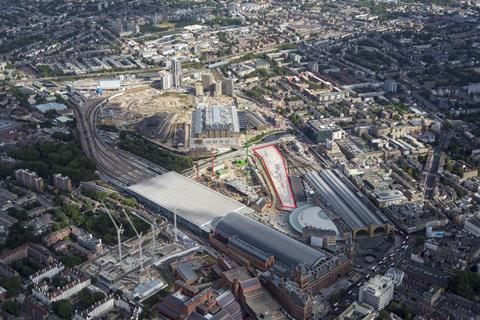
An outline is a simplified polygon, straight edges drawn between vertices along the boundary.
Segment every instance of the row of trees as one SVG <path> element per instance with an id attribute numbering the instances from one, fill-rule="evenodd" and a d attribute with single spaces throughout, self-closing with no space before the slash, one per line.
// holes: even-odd
<path id="1" fill-rule="evenodd" d="M 143 138 L 125 131 L 120 132 L 120 147 L 125 150 L 144 158 L 167 169 L 179 172 L 191 168 L 193 165 L 193 160 L 191 157 L 175 155 L 171 152 L 162 149 L 153 143 Z"/>

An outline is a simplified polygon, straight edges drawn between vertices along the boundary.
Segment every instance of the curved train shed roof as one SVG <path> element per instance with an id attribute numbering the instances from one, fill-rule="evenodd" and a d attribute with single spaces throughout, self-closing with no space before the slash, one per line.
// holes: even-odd
<path id="1" fill-rule="evenodd" d="M 274 255 L 275 259 L 282 264 L 290 268 L 294 268 L 301 264 L 309 268 L 313 268 L 320 262 L 328 258 L 325 254 L 310 247 L 292 238 L 266 226 L 252 219 L 237 213 L 229 213 L 219 220 L 215 228 L 215 230 L 228 238 L 232 237 L 236 237 L 261 250 L 266 253 Z"/>

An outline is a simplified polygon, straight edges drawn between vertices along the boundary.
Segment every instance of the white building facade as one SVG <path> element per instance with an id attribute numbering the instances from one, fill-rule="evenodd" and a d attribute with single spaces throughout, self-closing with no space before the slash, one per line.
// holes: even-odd
<path id="1" fill-rule="evenodd" d="M 359 302 L 369 305 L 377 311 L 379 311 L 386 307 L 389 304 L 393 297 L 394 289 L 394 282 L 391 278 L 380 275 L 377 275 L 359 288 Z"/>

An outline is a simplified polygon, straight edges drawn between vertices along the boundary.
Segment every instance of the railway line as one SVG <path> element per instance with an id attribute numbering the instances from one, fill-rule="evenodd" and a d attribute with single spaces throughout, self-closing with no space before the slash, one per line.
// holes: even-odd
<path id="1" fill-rule="evenodd" d="M 98 98 L 80 103 L 72 100 L 68 101 L 74 110 L 75 116 L 77 120 L 77 125 L 80 135 L 81 144 L 84 151 L 89 157 L 95 160 L 99 172 L 120 183 L 121 185 L 126 186 L 142 181 L 166 172 L 166 170 L 145 160 L 125 152 L 103 142 L 98 134 L 97 127 L 97 118 L 102 106 L 107 102 L 107 98 Z"/>

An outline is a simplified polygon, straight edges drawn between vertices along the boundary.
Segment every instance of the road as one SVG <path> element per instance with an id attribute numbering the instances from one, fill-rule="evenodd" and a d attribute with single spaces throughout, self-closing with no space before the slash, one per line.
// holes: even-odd
<path id="1" fill-rule="evenodd" d="M 436 183 L 441 164 L 442 150 L 447 142 L 447 138 L 445 133 L 442 130 L 437 137 L 439 141 L 433 152 L 432 157 L 430 163 L 427 164 L 426 169 L 423 174 L 425 175 L 424 182 L 424 195 L 425 199 L 433 200 L 435 193 L 435 183 Z"/>
<path id="2" fill-rule="evenodd" d="M 107 102 L 107 98 L 97 98 L 80 103 L 70 100 L 69 103 L 73 108 L 79 133 L 82 148 L 88 157 L 95 160 L 99 172 L 113 181 L 118 183 L 123 186 L 127 186 L 147 179 L 166 172 L 166 170 L 158 166 L 124 151 L 117 149 L 111 145 L 106 144 L 99 136 L 97 128 L 97 118 L 102 106 Z"/>

